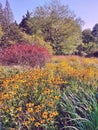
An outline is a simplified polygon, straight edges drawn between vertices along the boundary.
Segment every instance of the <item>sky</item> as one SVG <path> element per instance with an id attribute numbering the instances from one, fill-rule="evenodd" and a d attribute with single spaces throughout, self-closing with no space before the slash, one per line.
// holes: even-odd
<path id="1" fill-rule="evenodd" d="M 67 5 L 68 5 L 69 9 L 74 12 L 76 16 L 81 18 L 84 22 L 83 30 L 84 29 L 88 28 L 92 29 L 97 22 L 98 24 L 98 0 L 60 0 L 62 4 Z M 31 13 L 37 6 L 44 5 L 47 3 L 49 3 L 50 0 L 8 0 L 10 4 L 10 6 L 14 15 L 15 20 L 19 23 L 20 23 L 20 20 L 21 22 L 23 16 L 26 14 L 26 13 L 28 9 Z M 5 5 L 5 1 L 7 0 L 0 0 L 1 4 L 2 2 L 3 8 Z"/>

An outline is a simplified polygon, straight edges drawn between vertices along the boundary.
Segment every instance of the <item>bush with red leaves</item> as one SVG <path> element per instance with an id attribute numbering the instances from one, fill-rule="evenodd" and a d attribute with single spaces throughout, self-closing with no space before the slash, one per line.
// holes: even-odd
<path id="1" fill-rule="evenodd" d="M 49 62 L 50 56 L 50 55 L 48 51 L 46 50 L 47 49 L 38 45 L 32 45 L 23 43 L 19 44 L 17 44 L 19 43 L 15 44 L 11 46 L 4 49 L 0 49 L 0 63 L 3 65 L 26 65 L 34 67 L 35 66 L 40 66 L 40 67 L 44 66 L 44 65 L 48 60 Z"/>

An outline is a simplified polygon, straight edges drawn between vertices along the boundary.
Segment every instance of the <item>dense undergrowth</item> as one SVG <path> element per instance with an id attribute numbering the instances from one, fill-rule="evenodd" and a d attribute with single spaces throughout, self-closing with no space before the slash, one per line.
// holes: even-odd
<path id="1" fill-rule="evenodd" d="M 24 65 L 33 67 L 38 66 L 43 67 L 41 66 L 45 65 L 46 62 L 49 61 L 49 60 L 51 56 L 46 48 L 42 46 L 36 44 L 32 45 L 24 43 L 18 44 L 20 43 L 17 43 L 5 48 L 1 48 L 0 51 L 0 63 L 3 65 L 20 65 L 24 66 Z"/>
<path id="2" fill-rule="evenodd" d="M 0 126 L 2 130 L 12 130 L 10 129 L 17 130 L 97 130 L 98 128 L 98 71 L 98 60 L 95 58 L 87 58 L 72 56 L 68 56 L 64 57 L 54 57 L 50 63 L 46 63 L 43 67 L 26 68 L 20 67 L 0 67 Z"/>

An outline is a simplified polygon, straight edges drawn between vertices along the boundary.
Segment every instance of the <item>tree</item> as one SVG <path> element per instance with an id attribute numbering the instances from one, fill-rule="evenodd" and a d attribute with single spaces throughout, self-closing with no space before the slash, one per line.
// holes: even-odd
<path id="1" fill-rule="evenodd" d="M 52 1 L 48 4 L 43 5 L 45 6 L 41 6 L 37 7 L 34 13 L 34 16 L 42 18 L 46 18 L 50 16 L 51 15 L 53 17 L 62 19 L 69 18 L 74 18 L 75 16 L 75 14 L 70 10 L 68 6 L 62 5 L 59 0 L 50 0 Z"/>
<path id="2" fill-rule="evenodd" d="M 98 23 L 96 24 L 95 25 L 92 30 L 92 34 L 95 38 L 95 42 L 98 43 Z"/>
<path id="3" fill-rule="evenodd" d="M 1 2 L 0 5 L 0 23 L 2 26 L 4 19 L 4 14 Z"/>
<path id="4" fill-rule="evenodd" d="M 23 18 L 20 24 L 19 23 L 19 27 L 23 30 L 22 31 L 26 32 L 26 33 L 31 35 L 33 33 L 32 30 L 32 16 L 31 18 L 32 12 L 31 14 L 28 10 L 25 16 L 23 16 Z"/>
<path id="5" fill-rule="evenodd" d="M 14 17 L 12 11 L 10 7 L 9 1 L 7 0 L 6 1 L 4 9 L 2 9 L 2 3 L 0 6 L 0 11 L 1 25 L 4 33 L 0 41 L 0 45 L 4 45 L 9 43 L 12 42 L 12 37 L 14 38 L 16 37 L 12 36 L 13 31 L 17 31 L 16 30 L 16 28 L 13 28 L 14 29 L 12 30 L 12 24 L 14 24 Z M 16 26 L 13 26 L 14 27 Z"/>
<path id="6" fill-rule="evenodd" d="M 1 24 L 0 26 L 0 39 L 1 39 L 4 33 L 3 32 Z"/>
<path id="7" fill-rule="evenodd" d="M 15 23 L 13 23 L 9 25 L 9 30 L 7 30 L 4 34 L 1 39 L 1 45 L 6 46 L 8 46 L 15 43 L 23 43 L 21 42 L 29 43 L 33 43 L 33 39 L 32 36 L 28 35 L 24 32 L 22 32 L 18 25 Z"/>
<path id="8" fill-rule="evenodd" d="M 83 29 L 82 35 L 82 39 L 83 43 L 89 44 L 87 43 L 91 42 L 94 42 L 95 40 L 94 35 L 93 37 L 92 33 L 90 29 L 85 29 L 84 31 Z"/>
<path id="9" fill-rule="evenodd" d="M 60 4 L 58 0 L 53 0 L 49 5 L 41 6 L 36 8 L 34 15 L 38 20 L 39 18 L 39 24 L 36 25 L 40 25 L 40 28 L 43 33 L 43 34 L 45 41 L 47 41 L 51 42 L 51 46 L 52 46 L 55 52 L 55 54 L 70 54 L 74 53 L 75 50 L 76 52 L 76 47 L 82 42 L 81 37 L 81 27 L 78 20 L 76 19 L 74 14 L 70 11 L 68 7 L 61 4 Z"/>
<path id="10" fill-rule="evenodd" d="M 76 18 L 74 14 L 68 7 L 69 6 L 62 5 L 59 0 L 52 0 L 51 3 L 48 4 L 43 6 L 40 6 L 36 8 L 33 14 L 33 16 L 32 17 L 28 11 L 25 17 L 24 17 L 19 25 L 22 30 L 28 34 L 37 36 L 40 34 L 37 32 L 41 32 L 42 35 L 45 41 L 48 45 L 48 41 L 49 42 L 53 49 L 56 55 L 57 54 L 73 54 L 76 50 L 77 46 L 82 43 L 81 24 L 81 19 Z"/>
<path id="11" fill-rule="evenodd" d="M 12 22 L 13 24 L 14 18 L 12 11 L 10 7 L 10 5 L 8 0 L 6 0 L 6 2 L 4 10 L 5 21 L 5 25 L 10 25 Z"/>
<path id="12" fill-rule="evenodd" d="M 83 43 L 77 47 L 77 54 L 82 56 L 86 56 L 93 55 L 91 54 L 95 51 L 93 50 L 96 50 L 96 44 L 92 42 L 90 42 L 86 44 L 84 43 Z"/>

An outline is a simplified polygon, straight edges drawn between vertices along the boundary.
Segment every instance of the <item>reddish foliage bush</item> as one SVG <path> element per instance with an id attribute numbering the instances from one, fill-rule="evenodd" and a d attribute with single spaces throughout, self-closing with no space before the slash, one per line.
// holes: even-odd
<path id="1" fill-rule="evenodd" d="M 49 53 L 46 49 L 47 48 L 42 47 L 38 45 L 31 45 L 23 43 L 19 44 L 18 43 L 11 46 L 4 49 L 1 49 L 0 52 L 0 60 L 1 64 L 6 65 L 28 65 L 34 67 L 34 66 L 38 66 L 42 67 L 50 58 L 50 54 Z"/>

